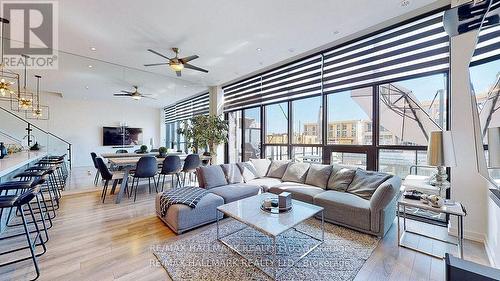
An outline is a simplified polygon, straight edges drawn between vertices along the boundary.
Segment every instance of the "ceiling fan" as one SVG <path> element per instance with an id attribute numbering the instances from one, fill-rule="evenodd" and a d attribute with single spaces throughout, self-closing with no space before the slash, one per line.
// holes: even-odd
<path id="1" fill-rule="evenodd" d="M 208 73 L 208 71 L 199 67 L 193 65 L 188 63 L 188 62 L 196 59 L 200 57 L 198 55 L 194 55 L 182 58 L 178 57 L 179 53 L 179 49 L 177 48 L 173 48 L 171 49 L 175 52 L 175 56 L 174 58 L 170 58 L 151 49 L 148 49 L 148 51 L 159 56 L 168 60 L 168 62 L 162 63 L 149 64 L 145 64 L 146 67 L 152 66 L 169 65 L 172 70 L 176 72 L 177 76 L 180 77 L 181 75 L 181 71 L 185 68 L 203 72 Z"/>
<path id="2" fill-rule="evenodd" d="M 138 91 L 138 86 L 133 86 L 134 90 L 135 91 L 128 91 L 122 90 L 121 93 L 115 93 L 114 96 L 118 96 L 119 97 L 123 96 L 130 97 L 135 100 L 139 100 L 142 98 L 147 98 L 155 100 L 155 98 L 149 97 L 152 95 L 143 94 Z"/>

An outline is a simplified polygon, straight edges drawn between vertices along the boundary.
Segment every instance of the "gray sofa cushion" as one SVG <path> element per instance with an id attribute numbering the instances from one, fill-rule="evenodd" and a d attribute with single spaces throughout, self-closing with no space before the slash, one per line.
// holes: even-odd
<path id="1" fill-rule="evenodd" d="M 252 163 L 248 161 L 249 162 L 241 162 L 237 163 L 237 165 L 239 168 L 243 177 L 244 181 L 247 182 L 249 181 L 257 178 L 257 173 Z"/>
<path id="2" fill-rule="evenodd" d="M 200 178 L 199 183 L 200 183 L 200 187 L 208 189 L 220 186 L 227 185 L 227 182 L 226 177 L 223 170 L 221 166 L 217 165 L 211 165 L 213 166 L 209 166 L 201 167 L 197 169 L 198 177 Z"/>
<path id="3" fill-rule="evenodd" d="M 239 168 L 236 164 L 232 163 L 233 164 L 225 164 L 221 165 L 227 180 L 229 184 L 238 183 L 242 183 L 243 181 L 243 177 Z"/>
<path id="4" fill-rule="evenodd" d="M 279 194 L 286 191 L 292 193 L 292 199 L 294 199 L 309 203 L 313 203 L 313 197 L 325 191 L 325 190 L 319 187 L 291 182 L 285 182 L 283 183 L 269 188 L 268 192 L 274 193 L 275 194 Z"/>
<path id="5" fill-rule="evenodd" d="M 254 159 L 250 158 L 250 162 L 253 164 L 256 171 L 256 174 L 258 178 L 260 178 L 265 177 L 269 169 L 271 162 L 269 159 Z"/>
<path id="6" fill-rule="evenodd" d="M 342 224 L 355 227 L 363 230 L 370 231 L 371 227 L 370 202 L 356 195 L 344 192 L 329 190 L 316 195 L 313 200 L 314 204 L 325 208 L 324 213 L 325 219 Z"/>
<path id="7" fill-rule="evenodd" d="M 352 181 L 346 191 L 361 197 L 365 199 L 370 200 L 373 194 L 378 187 L 384 182 L 392 176 L 389 174 L 371 171 L 366 171 L 358 168 Z"/>
<path id="8" fill-rule="evenodd" d="M 238 184 L 232 184 L 218 187 L 210 189 L 209 191 L 223 198 L 226 204 L 235 201 L 248 197 L 253 196 L 258 194 L 262 187 L 247 184 L 243 183 Z"/>
<path id="9" fill-rule="evenodd" d="M 286 169 L 286 170 L 282 178 L 283 181 L 302 183 L 304 183 L 306 179 L 306 178 L 310 165 L 309 163 L 290 163 Z"/>
<path id="10" fill-rule="evenodd" d="M 251 180 L 245 183 L 252 185 L 261 186 L 265 192 L 266 191 L 271 187 L 282 183 L 281 179 L 272 178 L 266 177 L 262 177 L 264 178 L 259 178 Z"/>
<path id="11" fill-rule="evenodd" d="M 320 187 L 324 189 L 326 189 L 327 184 L 329 178 L 332 171 L 332 166 L 328 165 L 316 164 L 311 164 L 309 169 L 307 175 L 305 182 L 306 184 Z"/>
<path id="12" fill-rule="evenodd" d="M 267 177 L 280 178 L 280 180 L 283 176 L 290 162 L 289 160 L 273 160 L 270 165 L 269 169 L 266 175 Z"/>
<path id="13" fill-rule="evenodd" d="M 335 165 L 333 165 L 332 168 L 332 172 L 328 181 L 327 188 L 329 190 L 343 191 L 345 192 L 355 176 L 356 170 L 349 169 L 345 168 Z"/>

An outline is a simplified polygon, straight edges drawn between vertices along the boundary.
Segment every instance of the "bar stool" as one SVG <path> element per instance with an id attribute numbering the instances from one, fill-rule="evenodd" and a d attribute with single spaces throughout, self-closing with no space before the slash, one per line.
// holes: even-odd
<path id="1" fill-rule="evenodd" d="M 163 161 L 160 173 L 160 177 L 163 176 L 162 185 L 162 192 L 164 189 L 165 178 L 167 175 L 171 175 L 171 187 L 174 188 L 174 176 L 175 176 L 177 180 L 176 182 L 179 187 L 181 185 L 180 181 L 180 177 L 179 174 L 182 168 L 180 157 L 175 155 L 171 155 L 166 157 L 165 157 L 164 161 Z M 160 179 L 159 177 L 158 181 L 158 183 Z"/>
<path id="2" fill-rule="evenodd" d="M 0 264 L 1 267 L 31 259 L 34 265 L 36 273 L 36 277 L 31 280 L 36 280 L 40 275 L 40 270 L 38 264 L 37 257 L 43 255 L 46 251 L 45 243 L 41 237 L 41 234 L 32 209 L 30 203 L 31 200 L 36 197 L 34 190 L 29 189 L 20 195 L 4 195 L 0 196 L 0 209 L 11 208 L 15 208 L 21 215 L 24 234 L 26 238 L 27 246 L 8 250 L 0 252 L 0 255 L 5 255 L 14 253 L 22 250 L 29 249 L 31 254 L 31 256 L 16 259 Z M 33 240 L 31 236 L 24 210 L 24 206 L 27 206 L 35 227 L 34 233 L 36 234 Z M 43 250 L 41 253 L 36 253 L 36 246 L 42 246 Z"/>
<path id="3" fill-rule="evenodd" d="M 33 181 L 42 178 L 47 178 L 47 181 L 45 183 L 45 188 L 41 188 L 42 194 L 45 192 L 48 194 L 48 200 L 44 199 L 44 203 L 49 202 L 51 208 L 52 214 L 51 218 L 53 218 L 57 215 L 55 211 L 60 208 L 59 207 L 60 194 L 56 187 L 54 171 L 55 171 L 56 167 L 52 166 L 53 167 L 35 167 L 29 168 L 25 171 L 17 174 L 13 177 L 23 181 L 29 180 Z"/>

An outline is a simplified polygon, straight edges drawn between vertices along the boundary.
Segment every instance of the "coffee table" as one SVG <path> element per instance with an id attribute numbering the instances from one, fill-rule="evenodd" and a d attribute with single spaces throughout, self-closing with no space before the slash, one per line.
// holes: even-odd
<path id="1" fill-rule="evenodd" d="M 292 200 L 292 208 L 289 212 L 277 214 L 272 214 L 262 210 L 261 207 L 262 201 L 266 198 L 278 197 L 277 195 L 269 193 L 264 193 L 216 207 L 218 212 L 221 212 L 230 217 L 246 225 L 244 228 L 232 232 L 221 237 L 219 227 L 219 216 L 217 216 L 217 240 L 225 245 L 252 264 L 271 278 L 275 279 L 289 269 L 323 243 L 324 239 L 324 222 L 323 207 L 317 206 L 296 200 Z M 257 263 L 252 261 L 248 258 L 235 247 L 222 239 L 250 227 L 264 234 L 272 239 L 272 273 L 269 273 L 265 270 Z M 280 270 L 277 258 L 277 254 L 278 248 L 276 242 L 277 237 L 291 228 L 298 232 L 318 241 L 304 253 L 287 265 L 284 269 Z M 297 229 L 294 227 L 319 213 L 321 213 L 321 238 L 318 238 Z"/>

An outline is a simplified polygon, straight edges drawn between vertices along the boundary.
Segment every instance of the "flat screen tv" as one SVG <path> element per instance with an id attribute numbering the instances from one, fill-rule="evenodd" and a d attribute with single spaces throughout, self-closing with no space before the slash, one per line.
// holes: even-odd
<path id="1" fill-rule="evenodd" d="M 118 127 L 103 127 L 103 146 L 114 146 L 137 145 L 141 145 L 143 142 L 143 132 L 142 128 Z"/>

